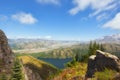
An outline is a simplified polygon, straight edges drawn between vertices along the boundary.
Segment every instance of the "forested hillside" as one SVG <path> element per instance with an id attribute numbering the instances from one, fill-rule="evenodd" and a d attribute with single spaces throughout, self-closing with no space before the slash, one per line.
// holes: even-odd
<path id="1" fill-rule="evenodd" d="M 65 48 L 67 47 L 63 48 L 61 48 L 45 51 L 41 52 L 37 51 L 39 52 L 30 53 L 32 54 L 27 54 L 26 52 L 16 53 L 17 56 L 25 55 L 29 55 L 39 58 L 39 57 L 44 58 L 70 58 L 75 56 L 76 54 L 83 55 L 88 53 L 89 44 L 78 44 L 80 45 L 75 45 Z M 119 57 L 120 57 L 120 52 L 119 54 L 120 50 L 120 44 L 112 44 L 108 43 L 110 44 L 102 44 L 102 46 L 104 50 L 104 51 L 109 52 Z"/>
<path id="2" fill-rule="evenodd" d="M 88 45 L 84 44 L 79 44 L 81 45 L 75 45 L 65 48 L 67 47 L 63 48 L 60 48 L 47 51 L 43 52 L 38 52 L 29 54 L 23 53 L 16 53 L 17 56 L 29 55 L 33 56 L 37 58 L 41 57 L 42 58 L 72 58 L 77 54 L 81 55 L 82 54 L 87 54 L 88 49 Z"/>

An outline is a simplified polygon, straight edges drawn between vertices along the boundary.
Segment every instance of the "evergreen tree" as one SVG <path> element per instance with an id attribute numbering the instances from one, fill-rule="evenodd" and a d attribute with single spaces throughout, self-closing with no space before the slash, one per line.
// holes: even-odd
<path id="1" fill-rule="evenodd" d="M 89 45 L 88 56 L 94 55 L 96 52 L 96 50 L 100 49 L 100 45 L 95 42 L 94 43 L 92 42 L 91 41 Z"/>
<path id="2" fill-rule="evenodd" d="M 82 57 L 78 60 L 82 62 L 87 62 L 89 57 L 89 56 L 94 55 L 96 54 L 96 50 L 100 50 L 101 49 L 101 45 L 95 42 L 90 41 L 89 47 L 88 50 L 88 54 L 84 54 L 80 56 Z"/>
<path id="3" fill-rule="evenodd" d="M 23 80 L 23 77 L 21 67 L 22 67 L 19 60 L 20 59 L 16 59 L 14 63 L 13 72 L 12 71 L 12 76 L 10 80 Z"/>
<path id="4" fill-rule="evenodd" d="M 92 51 L 92 40 L 89 45 L 88 55 L 91 55 Z"/>
<path id="5" fill-rule="evenodd" d="M 101 45 L 99 44 L 97 44 L 97 48 L 95 49 L 101 50 L 101 47 L 100 49 Z"/>
<path id="6" fill-rule="evenodd" d="M 95 55 L 96 51 L 98 48 L 97 44 L 98 45 L 96 42 L 93 43 L 92 54 Z"/>
<path id="7" fill-rule="evenodd" d="M 103 51 L 105 51 L 105 47 L 104 49 L 103 44 L 100 45 L 100 50 Z"/>
<path id="8" fill-rule="evenodd" d="M 75 61 L 79 61 L 79 53 L 76 53 L 75 57 Z"/>

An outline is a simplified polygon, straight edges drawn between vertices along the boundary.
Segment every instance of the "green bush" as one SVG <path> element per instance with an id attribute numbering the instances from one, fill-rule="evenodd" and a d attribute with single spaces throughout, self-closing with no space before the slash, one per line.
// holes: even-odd
<path id="1" fill-rule="evenodd" d="M 113 70 L 107 69 L 106 69 L 102 72 L 97 72 L 95 73 L 95 77 L 96 79 L 94 80 L 98 79 L 96 80 L 112 80 L 114 76 L 117 72 Z"/>

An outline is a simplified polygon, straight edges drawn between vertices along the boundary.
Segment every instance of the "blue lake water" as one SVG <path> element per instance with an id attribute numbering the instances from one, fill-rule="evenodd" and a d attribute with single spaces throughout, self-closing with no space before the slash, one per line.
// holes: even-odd
<path id="1" fill-rule="evenodd" d="M 57 67 L 58 68 L 62 69 L 66 67 L 64 65 L 68 62 L 72 60 L 72 58 L 61 59 L 49 58 L 39 58 L 39 59 L 49 63 Z"/>

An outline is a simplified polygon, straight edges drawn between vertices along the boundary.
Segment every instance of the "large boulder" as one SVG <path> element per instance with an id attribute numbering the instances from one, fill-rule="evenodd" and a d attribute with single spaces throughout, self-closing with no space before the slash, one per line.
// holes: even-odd
<path id="1" fill-rule="evenodd" d="M 104 71 L 105 69 L 106 68 L 114 70 L 118 72 L 120 71 L 120 62 L 119 58 L 114 55 L 113 55 L 109 53 L 103 52 L 99 50 L 97 50 L 96 53 L 96 55 L 93 55 L 89 57 L 87 70 L 86 75 L 87 78 L 92 78 L 93 76 L 96 71 Z"/>
<path id="2" fill-rule="evenodd" d="M 13 64 L 14 59 L 14 55 L 8 44 L 8 40 L 6 36 L 2 30 L 0 30 L 0 73 L 5 73 L 10 74 L 11 72 L 11 71 Z"/>

